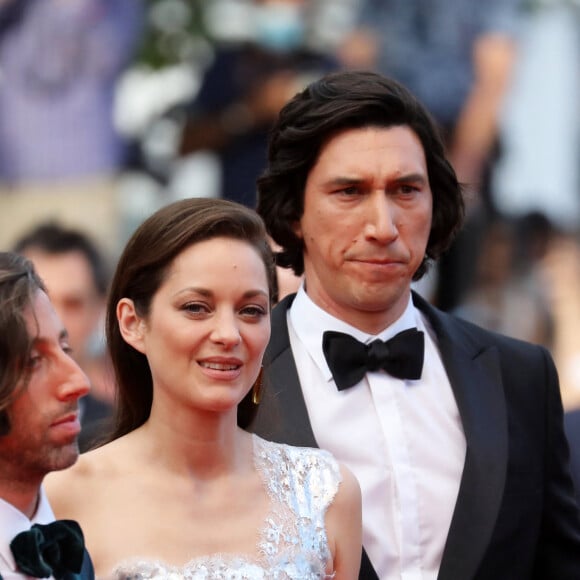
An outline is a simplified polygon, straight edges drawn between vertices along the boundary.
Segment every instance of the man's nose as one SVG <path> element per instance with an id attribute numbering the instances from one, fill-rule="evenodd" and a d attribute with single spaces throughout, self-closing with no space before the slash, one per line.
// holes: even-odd
<path id="1" fill-rule="evenodd" d="M 59 389 L 59 398 L 63 400 L 68 400 L 77 399 L 86 395 L 90 390 L 90 383 L 88 378 L 85 373 L 69 354 L 63 352 L 59 364 L 61 365 L 62 379 Z"/>
<path id="2" fill-rule="evenodd" d="M 396 209 L 390 201 L 388 196 L 382 191 L 375 191 L 369 198 L 369 202 L 367 206 L 366 225 L 365 232 L 367 239 L 385 244 L 393 241 L 398 235 L 398 230 L 396 224 Z"/>

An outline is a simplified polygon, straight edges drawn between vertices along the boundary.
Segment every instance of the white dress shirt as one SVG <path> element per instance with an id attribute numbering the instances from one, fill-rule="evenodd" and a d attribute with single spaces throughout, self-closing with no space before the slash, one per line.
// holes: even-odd
<path id="1" fill-rule="evenodd" d="M 363 545 L 381 580 L 436 580 L 457 496 L 465 459 L 466 445 L 458 410 L 432 329 L 411 300 L 402 316 L 377 336 L 369 335 L 333 317 L 313 303 L 301 287 L 288 313 L 288 325 L 291 345 L 312 427 L 319 446 L 330 451 L 354 472 L 361 485 L 363 504 Z M 368 372 L 360 383 L 347 390 L 338 391 L 322 351 L 322 335 L 325 330 L 344 332 L 367 344 L 377 338 L 387 340 L 402 331 L 414 326 L 425 333 L 425 357 L 421 380 L 399 380 L 382 371 Z"/>
<path id="2" fill-rule="evenodd" d="M 44 525 L 54 521 L 55 517 L 43 489 L 41 488 L 38 506 L 34 516 L 31 520 L 19 510 L 11 504 L 0 498 L 0 574 L 4 580 L 20 580 L 30 577 L 17 571 L 15 562 L 10 548 L 10 544 L 14 537 L 21 532 L 29 530 L 33 524 L 40 524 Z"/>

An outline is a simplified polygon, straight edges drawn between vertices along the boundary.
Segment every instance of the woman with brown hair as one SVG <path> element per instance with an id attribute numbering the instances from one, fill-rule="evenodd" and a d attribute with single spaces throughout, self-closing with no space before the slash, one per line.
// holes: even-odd
<path id="1" fill-rule="evenodd" d="M 254 211 L 224 200 L 187 198 L 158 210 L 137 229 L 121 256 L 111 289 L 108 307 L 107 339 L 117 379 L 119 400 L 116 428 L 108 443 L 82 456 L 77 466 L 50 479 L 49 496 L 59 517 L 73 517 L 82 525 L 98 576 L 121 578 L 325 578 L 350 579 L 358 576 L 361 547 L 361 516 L 360 491 L 356 479 L 326 452 L 268 442 L 243 430 L 260 398 L 262 356 L 270 336 L 270 309 L 276 272 L 262 222 Z"/>

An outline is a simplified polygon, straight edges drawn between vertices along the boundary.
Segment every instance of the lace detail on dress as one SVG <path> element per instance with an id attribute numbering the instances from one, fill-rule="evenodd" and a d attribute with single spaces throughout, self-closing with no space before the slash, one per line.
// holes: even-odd
<path id="1" fill-rule="evenodd" d="M 271 508 L 259 536 L 258 555 L 243 555 L 217 554 L 194 559 L 183 567 L 174 567 L 158 562 L 142 560 L 128 562 L 116 567 L 113 578 L 120 580 L 165 579 L 210 580 L 316 580 L 326 578 L 325 571 L 330 555 L 324 521 L 326 511 L 334 498 L 341 480 L 338 464 L 330 453 L 317 449 L 295 447 L 266 441 L 253 434 L 255 466 L 262 478 L 271 502 Z"/>

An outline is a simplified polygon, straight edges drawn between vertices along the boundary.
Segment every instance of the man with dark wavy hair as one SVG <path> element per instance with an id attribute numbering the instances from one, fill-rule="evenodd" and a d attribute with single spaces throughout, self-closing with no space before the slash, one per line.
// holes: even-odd
<path id="1" fill-rule="evenodd" d="M 264 360 L 266 387 L 252 429 L 265 437 L 297 445 L 318 446 L 332 451 L 360 480 L 363 498 L 363 561 L 360 578 L 435 580 L 558 578 L 580 579 L 580 520 L 568 464 L 568 447 L 562 425 L 562 410 L 557 373 L 551 357 L 544 348 L 491 333 L 432 307 L 410 287 L 425 274 L 430 263 L 440 257 L 461 227 L 464 211 L 461 187 L 445 154 L 439 131 L 424 107 L 404 86 L 375 72 L 351 71 L 331 74 L 309 85 L 283 108 L 271 133 L 267 169 L 258 181 L 258 210 L 279 247 L 278 262 L 305 277 L 301 288 L 274 308 L 272 338 Z"/>
<path id="2" fill-rule="evenodd" d="M 42 487 L 43 478 L 49 472 L 67 468 L 78 459 L 77 437 L 80 431 L 77 401 L 89 391 L 88 380 L 71 356 L 67 333 L 52 307 L 43 283 L 28 260 L 14 253 L 2 252 L 0 256 L 0 578 L 7 580 L 34 577 L 73 579 L 94 577 L 91 561 L 84 547 L 82 532 L 75 521 L 54 522 L 54 515 Z"/>

